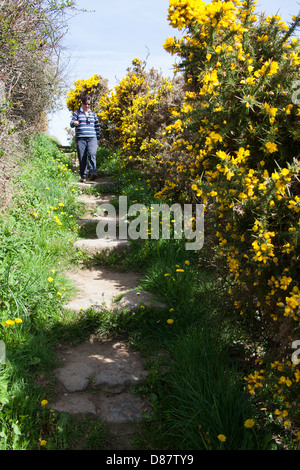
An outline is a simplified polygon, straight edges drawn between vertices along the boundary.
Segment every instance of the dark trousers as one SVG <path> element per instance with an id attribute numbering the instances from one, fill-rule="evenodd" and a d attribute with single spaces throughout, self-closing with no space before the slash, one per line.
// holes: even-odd
<path id="1" fill-rule="evenodd" d="M 80 167 L 80 174 L 81 178 L 87 178 L 87 164 L 88 162 L 89 174 L 96 174 L 96 162 L 97 142 L 97 138 L 91 137 L 87 138 L 77 138 L 77 148 Z"/>

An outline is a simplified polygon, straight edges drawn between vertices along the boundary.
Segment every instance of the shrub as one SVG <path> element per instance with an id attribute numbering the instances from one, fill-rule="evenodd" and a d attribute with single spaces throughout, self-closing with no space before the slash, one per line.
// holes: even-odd
<path id="1" fill-rule="evenodd" d="M 300 321 L 299 254 L 300 219 L 299 150 L 300 137 L 298 92 L 300 67 L 299 42 L 295 34 L 300 22 L 300 15 L 294 16 L 289 26 L 277 15 L 256 15 L 254 1 L 222 1 L 170 0 L 168 18 L 172 26 L 183 33 L 180 39 L 168 37 L 164 45 L 166 50 L 178 58 L 176 67 L 179 77 L 171 83 L 156 75 L 146 74 L 140 61 L 135 60 L 127 75 L 115 89 L 114 93 L 103 96 L 99 103 L 99 115 L 107 125 L 109 141 L 120 148 L 124 157 L 124 166 L 128 163 L 151 175 L 158 190 L 155 196 L 161 199 L 205 204 L 205 251 L 208 263 L 217 267 L 225 283 L 228 302 L 233 308 L 224 313 L 232 324 L 239 323 L 247 333 L 249 343 L 257 344 L 257 362 L 263 361 L 263 366 L 246 377 L 252 397 L 262 394 L 270 400 L 270 416 L 282 419 L 285 426 L 297 424 L 298 405 L 295 397 L 299 388 L 299 365 L 291 363 L 292 342 L 297 339 Z M 286 374 L 277 378 L 279 370 L 276 363 Z M 278 408 L 274 415 L 274 399 Z"/>
<path id="2" fill-rule="evenodd" d="M 240 2 L 195 2 L 187 0 L 170 0 L 169 17 L 170 23 L 180 30 L 185 27 L 185 33 L 181 40 L 169 38 L 164 45 L 166 49 L 179 57 L 178 67 L 191 87 L 173 124 L 167 128 L 178 161 L 183 162 L 183 177 L 178 170 L 178 162 L 170 166 L 170 180 L 174 181 L 188 200 L 203 201 L 206 206 L 206 227 L 209 235 L 207 239 L 220 267 L 224 262 L 227 267 L 230 283 L 228 292 L 236 309 L 237 316 L 246 323 L 250 336 L 252 328 L 259 329 L 259 335 L 267 362 L 277 360 L 286 362 L 291 358 L 291 342 L 298 337 L 300 300 L 299 281 L 299 153 L 299 121 L 300 109 L 295 98 L 295 85 L 299 76 L 299 40 L 293 35 L 300 22 L 300 16 L 294 16 L 290 27 L 278 15 L 256 17 L 254 1 Z M 290 415 L 296 412 L 298 405 L 288 399 L 298 390 L 299 374 L 296 364 L 291 364 L 290 379 L 287 387 L 280 386 L 283 382 L 281 377 L 277 383 L 270 367 L 269 385 L 272 377 L 276 384 L 276 397 L 281 394 L 281 406 L 288 406 Z M 172 187 L 166 182 L 164 190 L 166 195 L 172 193 Z M 249 387 L 252 392 L 260 391 L 261 387 Z"/>
<path id="3" fill-rule="evenodd" d="M 300 16 L 294 16 L 290 26 L 277 15 L 268 16 L 255 14 L 255 1 L 212 1 L 208 3 L 191 0 L 170 0 L 168 20 L 173 27 L 183 32 L 181 38 L 167 38 L 164 48 L 178 58 L 177 70 L 184 79 L 179 97 L 180 106 L 169 106 L 163 122 L 149 133 L 144 118 L 148 123 L 147 105 L 153 112 L 164 107 L 162 97 L 153 106 L 155 94 L 141 93 L 144 82 L 143 74 L 133 71 L 121 82 L 114 95 L 101 104 L 119 144 L 127 159 L 159 178 L 156 197 L 185 202 L 204 203 L 206 208 L 205 248 L 228 284 L 228 294 L 235 311 L 235 317 L 248 331 L 249 337 L 259 342 L 261 354 L 270 373 L 267 383 L 275 382 L 282 394 L 276 390 L 276 398 L 281 407 L 289 402 L 290 414 L 294 413 L 298 405 L 290 403 L 275 377 L 270 363 L 288 361 L 292 355 L 291 344 L 297 337 L 300 320 L 299 260 L 300 202 L 299 167 L 300 111 L 297 98 L 297 89 L 300 68 L 299 41 L 294 34 L 300 22 Z M 298 368 L 293 364 L 288 389 L 292 398 L 298 386 Z M 261 387 L 249 388 L 257 394 Z"/>
<path id="4" fill-rule="evenodd" d="M 86 80 L 80 79 L 74 82 L 75 89 L 71 89 L 67 94 L 67 108 L 71 111 L 75 111 L 80 108 L 82 99 L 84 95 L 88 94 L 90 96 L 93 103 L 97 103 L 103 94 L 107 93 L 108 91 L 107 85 L 108 81 L 104 79 L 99 75 L 95 75 Z"/>
<path id="5" fill-rule="evenodd" d="M 156 174 L 165 174 L 162 156 L 167 150 L 163 142 L 163 135 L 167 123 L 171 123 L 171 110 L 180 104 L 182 96 L 182 80 L 171 80 L 164 77 L 154 69 L 146 72 L 146 62 L 142 63 L 139 59 L 133 59 L 132 68 L 129 68 L 127 74 L 115 88 L 114 92 L 104 95 L 98 105 L 100 118 L 107 129 L 107 144 L 112 147 L 118 146 L 125 158 L 125 163 L 134 162 L 143 166 L 148 164 L 149 159 L 152 163 L 152 168 Z"/>

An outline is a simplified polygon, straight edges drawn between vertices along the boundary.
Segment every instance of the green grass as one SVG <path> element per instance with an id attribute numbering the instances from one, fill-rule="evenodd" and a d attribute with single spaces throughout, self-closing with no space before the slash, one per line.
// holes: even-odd
<path id="1" fill-rule="evenodd" d="M 0 366 L 0 392 L 2 407 L 0 418 L 0 445 L 2 449 L 37 449 L 39 444 L 45 424 L 40 402 L 44 397 L 44 389 L 40 385 L 55 365 L 55 346 L 59 338 L 49 334 L 54 325 L 62 321 L 62 303 L 73 291 L 63 274 L 77 256 L 70 242 L 77 237 L 76 217 L 80 212 L 76 197 L 76 177 L 68 168 L 68 160 L 48 138 L 41 136 L 28 149 L 28 158 L 23 162 L 15 182 L 14 197 L 14 204 L 10 212 L 0 222 L 0 232 L 2 241 L 0 249 L 0 338 L 6 345 L 6 364 Z"/>
<path id="2" fill-rule="evenodd" d="M 225 330 L 221 321 L 224 311 L 223 293 L 224 289 L 214 269 L 203 268 L 201 260 L 202 254 L 185 250 L 185 240 L 132 240 L 132 249 L 126 254 L 109 254 L 87 257 L 77 252 L 72 243 L 80 234 L 76 220 L 83 210 L 77 199 L 78 191 L 75 183 L 78 179 L 71 169 L 71 163 L 46 136 L 39 136 L 28 150 L 30 158 L 24 163 L 15 182 L 14 207 L 0 222 L 1 247 L 0 253 L 0 339 L 6 344 L 6 365 L 0 365 L 0 450 L 32 450 L 44 448 L 40 442 L 47 441 L 46 448 L 50 450 L 85 449 L 95 450 L 109 448 L 110 441 L 103 424 L 98 421 L 78 420 L 64 414 L 54 413 L 40 403 L 55 394 L 56 345 L 63 343 L 75 345 L 87 340 L 91 334 L 101 337 L 108 335 L 122 337 L 143 354 L 149 374 L 144 383 L 134 388 L 134 392 L 148 396 L 154 412 L 145 420 L 141 433 L 136 436 L 136 449 L 180 450 L 185 449 L 262 449 L 270 445 L 269 431 L 250 399 L 243 380 L 243 362 L 232 353 L 232 341 L 238 337 L 238 329 L 228 322 Z M 149 291 L 166 304 L 166 309 L 140 308 L 133 313 L 125 310 L 121 313 L 95 312 L 92 308 L 78 315 L 62 310 L 62 304 L 73 294 L 73 288 L 63 274 L 75 264 L 109 266 L 113 269 L 139 271 L 142 276 L 140 288 Z M 112 153 L 105 149 L 99 149 L 97 157 L 100 175 L 111 175 L 115 183 L 110 189 L 116 194 L 115 204 L 118 208 L 118 195 L 128 195 L 128 205 L 138 202 L 150 207 L 154 200 L 155 189 L 150 186 L 147 176 L 122 166 L 122 159 L 118 152 Z M 254 429 L 245 429 L 244 421 L 251 418 L 257 422 Z M 227 437 L 222 444 L 218 437 L 221 433 Z M 272 428 L 273 434 L 279 430 Z"/>

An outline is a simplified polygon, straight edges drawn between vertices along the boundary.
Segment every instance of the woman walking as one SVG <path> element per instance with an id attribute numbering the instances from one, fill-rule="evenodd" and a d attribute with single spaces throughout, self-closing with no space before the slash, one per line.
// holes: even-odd
<path id="1" fill-rule="evenodd" d="M 76 133 L 75 137 L 80 167 L 80 174 L 82 182 L 86 181 L 88 176 L 87 165 L 89 169 L 89 180 L 94 181 L 96 178 L 96 156 L 97 148 L 100 142 L 100 128 L 98 119 L 95 113 L 91 109 L 91 98 L 87 95 L 82 100 L 82 105 L 79 110 L 75 111 L 70 124 L 71 128 L 76 128 Z"/>

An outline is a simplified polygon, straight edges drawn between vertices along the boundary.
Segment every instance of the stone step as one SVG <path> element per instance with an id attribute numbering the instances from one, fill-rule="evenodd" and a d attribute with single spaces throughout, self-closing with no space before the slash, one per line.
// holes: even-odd
<path id="1" fill-rule="evenodd" d="M 73 246 L 81 251 L 86 252 L 92 255 L 94 255 L 108 251 L 114 251 L 119 253 L 125 250 L 130 248 L 130 242 L 127 240 L 123 240 L 111 238 L 97 238 L 93 239 L 86 239 L 78 240 L 74 242 Z"/>
<path id="2" fill-rule="evenodd" d="M 133 394 L 129 392 L 125 392 L 118 395 L 109 396 L 102 393 L 64 393 L 62 397 L 56 402 L 50 403 L 50 408 L 59 413 L 66 413 L 76 416 L 84 416 L 89 415 L 94 418 L 99 419 L 106 427 L 109 433 L 116 437 L 120 449 L 130 449 L 131 445 L 131 440 L 137 430 L 137 426 L 141 424 L 143 419 L 151 415 L 152 409 L 148 399 Z"/>
<path id="3" fill-rule="evenodd" d="M 118 272 L 106 268 L 94 267 L 90 269 L 83 269 L 65 273 L 66 277 L 77 287 L 77 295 L 63 307 L 67 310 L 71 310 L 78 313 L 83 310 L 86 310 L 92 306 L 95 310 L 109 310 L 115 307 L 114 299 L 139 285 L 140 277 L 139 273 L 125 272 Z"/>
<path id="4" fill-rule="evenodd" d="M 107 397 L 104 399 L 99 398 L 95 400 L 97 408 L 97 412 L 101 420 L 106 423 L 110 432 L 118 436 L 130 436 L 134 434 L 136 430 L 136 425 L 138 425 L 142 422 L 143 418 L 151 414 L 151 407 L 148 400 L 127 392 L 114 397 Z"/>
<path id="5" fill-rule="evenodd" d="M 57 370 L 56 374 L 60 389 L 60 395 L 56 401 L 50 404 L 51 408 L 58 412 L 64 412 L 72 414 L 91 414 L 105 422 L 112 433 L 130 435 L 135 429 L 133 425 L 141 421 L 145 413 L 151 413 L 151 408 L 147 399 L 131 393 L 128 389 L 144 380 L 147 374 L 143 366 L 143 361 L 139 353 L 130 349 L 128 345 L 124 342 L 115 339 L 113 340 L 92 340 L 74 347 L 62 348 L 59 358 L 61 365 Z"/>
<path id="6" fill-rule="evenodd" d="M 151 307 L 157 309 L 166 309 L 168 306 L 164 303 L 156 300 L 152 293 L 144 291 L 134 289 L 126 292 L 122 296 L 115 304 L 116 310 L 121 311 L 125 309 L 131 311 L 139 308 L 142 306 L 147 307 Z"/>
<path id="7" fill-rule="evenodd" d="M 59 359 L 61 365 L 57 370 L 57 376 L 59 396 L 55 402 L 50 405 L 55 411 L 78 415 L 89 415 L 100 420 L 107 425 L 109 432 L 114 435 L 119 449 L 130 449 L 130 438 L 136 432 L 136 427 L 142 420 L 145 415 L 151 414 L 151 407 L 148 399 L 132 393 L 132 388 L 144 380 L 147 376 L 140 353 L 134 351 L 124 342 L 116 340 L 91 340 L 74 347 L 62 348 Z M 143 291 L 137 293 L 136 288 L 140 279 L 140 274 L 126 272 L 118 273 L 112 270 L 94 267 L 66 273 L 66 277 L 73 281 L 78 290 L 77 295 L 63 308 L 78 312 L 91 308 L 110 311 L 121 309 L 133 310 L 141 305 L 165 308 L 164 304 L 155 301 L 152 295 Z M 130 247 L 130 241 L 109 237 L 78 240 L 74 243 L 74 247 L 91 254 L 95 254 L 110 250 L 121 251 Z M 101 213 L 96 218 L 88 214 L 82 219 L 78 221 L 78 225 L 83 226 L 89 224 L 97 225 L 100 220 L 110 222 L 104 211 L 100 211 L 102 204 L 109 203 L 114 196 L 110 194 L 98 196 L 90 196 L 86 194 L 81 194 L 78 199 L 87 206 L 87 210 Z M 111 183 L 109 178 L 102 178 L 92 182 L 78 183 L 83 189 L 88 186 L 100 184 L 108 188 Z"/>
<path id="8" fill-rule="evenodd" d="M 110 202 L 114 197 L 114 196 L 109 194 L 105 195 L 94 196 L 92 195 L 82 194 L 77 197 L 78 201 L 86 205 L 87 210 L 94 210 L 101 209 L 100 206 L 104 204 L 109 204 Z"/>
<path id="9" fill-rule="evenodd" d="M 98 372 L 92 377 L 91 381 L 91 385 L 93 389 L 98 389 L 114 394 L 119 394 L 127 390 L 130 386 L 136 385 L 140 382 L 142 373 L 136 369 L 132 363 L 131 358 L 125 364 L 123 360 L 122 363 L 115 363 L 107 364 L 102 370 Z"/>
<path id="10" fill-rule="evenodd" d="M 126 217 L 119 218 L 119 216 L 114 217 L 110 217 L 107 215 L 102 215 L 90 216 L 89 214 L 85 214 L 84 218 L 78 219 L 78 224 L 81 228 L 82 227 L 90 225 L 91 226 L 95 225 L 95 236 L 96 234 L 96 228 L 97 224 L 101 222 L 102 223 L 105 230 L 107 233 L 107 228 L 109 224 L 112 224 L 111 226 L 115 226 L 113 224 L 115 224 L 116 230 L 117 233 L 118 226 L 121 221 L 124 223 L 129 224 L 129 223 Z"/>
<path id="11" fill-rule="evenodd" d="M 129 351 L 128 347 L 124 342 L 108 340 L 98 342 L 82 344 L 75 348 L 66 352 L 61 359 L 64 365 L 58 370 L 57 376 L 59 381 L 63 386 L 67 392 L 81 392 L 85 391 L 89 388 L 96 389 L 109 393 L 118 394 L 127 390 L 130 386 L 135 385 L 146 376 L 140 355 L 134 351 Z"/>
<path id="12" fill-rule="evenodd" d="M 77 183 L 79 188 L 84 189 L 93 186 L 102 186 L 105 191 L 109 191 L 110 189 L 114 189 L 116 188 L 118 184 L 117 182 L 112 180 L 112 178 L 108 177 L 99 177 L 95 179 L 97 180 L 91 181 L 87 180 L 84 182 L 79 182 Z"/>

